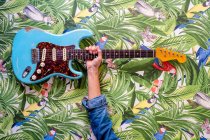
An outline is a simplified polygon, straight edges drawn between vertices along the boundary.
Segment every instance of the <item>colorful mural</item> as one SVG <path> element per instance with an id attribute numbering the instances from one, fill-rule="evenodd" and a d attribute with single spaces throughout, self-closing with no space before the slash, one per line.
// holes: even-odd
<path id="1" fill-rule="evenodd" d="M 21 139 L 34 140 L 54 140 L 52 139 L 65 140 L 77 139 L 91 140 L 95 139 L 90 127 L 86 110 L 81 106 L 81 101 L 87 94 L 87 77 L 85 63 L 79 60 L 72 61 L 74 68 L 84 73 L 84 75 L 81 79 L 75 80 L 71 80 L 60 77 L 54 77 L 41 83 L 30 85 L 19 82 L 14 75 L 11 62 L 11 57 L 14 35 L 21 29 L 27 27 L 39 28 L 48 32 L 55 34 L 64 34 L 72 30 L 79 29 L 88 29 L 94 33 L 93 37 L 82 40 L 80 44 L 80 49 L 96 43 L 103 49 L 131 49 L 154 50 L 158 47 L 170 49 L 187 55 L 187 61 L 181 65 L 176 60 L 163 62 L 156 58 L 114 59 L 110 59 L 104 60 L 100 68 L 100 84 L 102 93 L 106 95 L 108 103 L 108 110 L 113 123 L 113 129 L 117 135 L 122 140 L 199 140 L 205 140 L 210 139 L 210 126 L 209 122 L 210 116 L 210 43 L 210 1 L 208 0 L 0 0 L 0 119 L 0 139 L 5 140 L 17 140 Z"/>

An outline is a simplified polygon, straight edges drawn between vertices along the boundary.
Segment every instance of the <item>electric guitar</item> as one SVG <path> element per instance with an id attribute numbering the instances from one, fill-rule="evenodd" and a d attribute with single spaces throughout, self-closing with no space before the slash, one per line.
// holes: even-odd
<path id="1" fill-rule="evenodd" d="M 72 67 L 72 59 L 79 59 L 83 60 L 90 59 L 88 60 L 94 59 L 98 55 L 89 54 L 88 51 L 79 49 L 79 45 L 80 41 L 85 38 L 90 37 L 94 34 L 88 30 L 84 29 L 79 29 L 71 31 L 61 35 L 55 35 L 42 30 L 28 27 L 18 31 L 14 39 L 12 51 L 12 64 L 14 72 L 18 80 L 24 83 L 28 84 L 32 84 L 41 82 L 53 76 L 60 76 L 71 79 L 77 79 L 81 78 L 83 74 Z M 155 49 L 157 50 L 102 50 L 102 56 L 104 59 L 111 58 L 149 58 L 156 57 L 160 59 L 161 61 L 178 60 L 178 62 L 183 63 L 186 61 L 186 55 L 160 48 Z"/>

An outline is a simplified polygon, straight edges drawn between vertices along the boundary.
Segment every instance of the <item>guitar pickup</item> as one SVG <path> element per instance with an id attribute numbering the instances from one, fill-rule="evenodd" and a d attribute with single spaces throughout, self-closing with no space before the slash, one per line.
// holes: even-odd
<path id="1" fill-rule="evenodd" d="M 34 64 L 39 62 L 39 49 L 37 48 L 33 49 L 32 50 L 32 63 Z"/>

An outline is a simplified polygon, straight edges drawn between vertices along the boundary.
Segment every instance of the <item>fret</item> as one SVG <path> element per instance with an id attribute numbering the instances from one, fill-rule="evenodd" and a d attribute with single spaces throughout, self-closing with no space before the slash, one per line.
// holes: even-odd
<path id="1" fill-rule="evenodd" d="M 128 50 L 129 54 L 129 59 L 130 57 L 130 50 Z"/>
<path id="2" fill-rule="evenodd" d="M 140 57 L 141 59 L 141 50 L 139 50 Z"/>
<path id="3" fill-rule="evenodd" d="M 84 51 L 80 52 L 80 59 L 83 60 L 83 52 Z"/>
<path id="4" fill-rule="evenodd" d="M 74 55 L 72 51 L 70 57 L 71 55 L 71 59 L 74 59 Z"/>
<path id="5" fill-rule="evenodd" d="M 88 51 L 86 50 L 85 54 L 85 58 L 88 59 L 90 58 L 88 58 L 89 56 Z"/>
<path id="6" fill-rule="evenodd" d="M 76 59 L 78 59 L 77 50 L 78 49 L 75 49 L 75 53 L 74 54 Z"/>
<path id="7" fill-rule="evenodd" d="M 82 60 L 81 59 L 80 50 L 77 50 L 77 55 L 78 59 Z"/>
<path id="8" fill-rule="evenodd" d="M 103 51 L 105 52 L 104 59 L 106 59 L 106 50 Z M 102 53 L 103 53 L 103 52 L 102 51 Z"/>

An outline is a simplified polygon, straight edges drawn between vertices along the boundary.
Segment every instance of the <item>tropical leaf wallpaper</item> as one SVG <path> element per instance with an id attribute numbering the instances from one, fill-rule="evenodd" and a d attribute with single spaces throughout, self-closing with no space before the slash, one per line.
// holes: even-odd
<path id="1" fill-rule="evenodd" d="M 210 139 L 210 43 L 210 0 L 0 0 L 0 95 L 0 139 L 5 140 L 49 140 L 53 139 L 66 140 L 78 139 L 91 140 L 95 139 L 91 131 L 87 113 L 81 104 L 83 97 L 87 95 L 87 79 L 86 68 L 83 62 L 75 60 L 74 66 L 85 74 L 82 79 L 76 80 L 71 80 L 59 77 L 54 77 L 39 84 L 27 85 L 18 81 L 14 75 L 11 62 L 11 56 L 14 36 L 18 30 L 29 26 L 42 29 L 53 34 L 62 34 L 66 32 L 80 28 L 88 29 L 94 33 L 93 37 L 82 40 L 80 44 L 81 49 L 87 46 L 95 44 L 105 34 L 108 40 L 105 46 L 99 46 L 103 49 L 150 49 L 154 50 L 158 47 L 170 49 L 187 55 L 187 61 L 181 65 L 175 60 L 166 62 L 162 62 L 156 58 L 145 58 L 104 60 L 100 68 L 100 83 L 102 93 L 106 95 L 108 102 L 108 110 L 113 123 L 113 129 L 117 135 L 122 140 L 199 140 L 205 140 Z"/>

